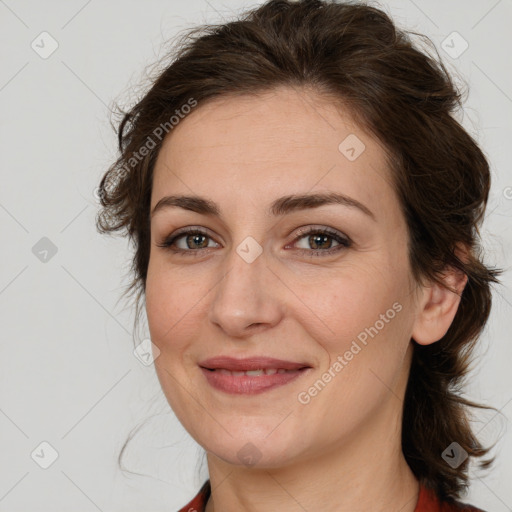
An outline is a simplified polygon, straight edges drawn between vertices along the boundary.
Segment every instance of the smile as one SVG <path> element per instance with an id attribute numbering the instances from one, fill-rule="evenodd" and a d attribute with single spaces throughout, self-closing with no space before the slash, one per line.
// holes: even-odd
<path id="1" fill-rule="evenodd" d="M 239 395 L 251 395 L 258 394 L 272 390 L 290 383 L 313 369 L 309 367 L 302 367 L 304 368 L 293 370 L 271 368 L 240 371 L 232 371 L 225 369 L 214 369 L 200 368 L 209 386 L 224 393 Z"/>

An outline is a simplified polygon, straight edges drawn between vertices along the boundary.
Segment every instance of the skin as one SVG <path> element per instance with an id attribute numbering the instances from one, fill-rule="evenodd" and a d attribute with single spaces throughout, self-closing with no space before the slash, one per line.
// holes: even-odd
<path id="1" fill-rule="evenodd" d="M 351 120 L 349 113 L 311 90 L 282 87 L 258 96 L 223 97 L 197 107 L 166 137 L 154 170 L 151 210 L 163 196 L 179 194 L 201 196 L 217 203 L 222 217 L 196 213 L 177 207 L 162 208 L 151 218 L 151 248 L 146 287 L 146 305 L 151 339 L 161 352 L 154 366 L 168 402 L 187 431 L 206 450 L 212 490 L 206 511 L 382 511 L 414 512 L 420 488 L 401 451 L 401 414 L 414 341 L 429 345 L 444 336 L 455 315 L 466 278 L 447 270 L 445 281 L 458 290 L 458 295 L 436 285 L 419 286 L 413 281 L 407 255 L 407 228 L 387 169 L 384 147 Z M 313 370 L 290 383 L 258 395 L 231 395 L 211 388 L 197 365 L 201 360 L 221 354 L 241 358 L 258 355 L 308 363 Z M 283 195 L 336 191 L 356 199 L 372 211 L 375 220 L 355 207 L 332 204 L 275 217 L 267 213 L 270 203 Z M 402 309 L 378 331 L 326 386 L 305 404 L 298 400 L 299 393 L 306 391 L 348 350 L 359 333 L 375 324 L 397 302 Z M 175 246 L 198 255 L 178 254 L 156 245 L 185 225 L 207 230 L 207 238 L 181 237 Z M 297 230 L 304 226 L 333 229 L 352 240 L 352 246 L 327 254 L 339 245 L 332 237 L 316 242 Z M 337 148 L 349 134 L 355 134 L 366 147 L 356 160 L 350 162 Z M 264 251 L 250 264 L 240 257 L 235 249 L 250 235 Z M 257 464 L 247 466 L 236 454 L 249 442 Z M 310 256 L 319 245 L 324 254 Z"/>

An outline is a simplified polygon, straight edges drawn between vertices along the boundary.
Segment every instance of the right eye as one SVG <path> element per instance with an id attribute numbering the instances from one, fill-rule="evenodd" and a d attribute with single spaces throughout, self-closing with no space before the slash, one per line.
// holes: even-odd
<path id="1" fill-rule="evenodd" d="M 171 251 L 177 253 L 189 253 L 197 254 L 199 249 L 205 249 L 210 248 L 207 241 L 205 246 L 205 240 L 209 239 L 212 240 L 210 236 L 205 232 L 196 228 L 186 228 L 166 238 L 161 242 L 157 244 L 157 246 Z M 182 239 L 184 240 L 184 246 L 180 247 L 176 243 Z"/>

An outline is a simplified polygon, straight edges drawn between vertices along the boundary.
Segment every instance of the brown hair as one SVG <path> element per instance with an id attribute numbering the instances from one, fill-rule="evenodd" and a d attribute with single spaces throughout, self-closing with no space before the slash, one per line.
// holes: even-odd
<path id="1" fill-rule="evenodd" d="M 157 138 L 157 127 L 170 127 L 170 118 L 193 100 L 200 107 L 207 99 L 234 94 L 256 94 L 282 85 L 308 87 L 348 105 L 356 122 L 373 134 L 387 149 L 394 182 L 408 226 L 410 263 L 416 282 L 438 281 L 446 265 L 462 270 L 468 277 L 456 316 L 446 335 L 433 345 L 423 346 L 416 343 L 403 408 L 402 448 L 406 460 L 420 482 L 437 493 L 441 500 L 454 501 L 468 484 L 468 463 L 471 457 L 481 457 L 490 452 L 479 443 L 469 424 L 469 407 L 488 408 L 460 397 L 461 383 L 469 369 L 471 351 L 488 318 L 491 306 L 491 283 L 497 283 L 501 270 L 488 268 L 481 259 L 478 228 L 483 218 L 490 186 L 489 164 L 477 144 L 452 116 L 461 105 L 461 97 L 441 60 L 415 47 L 409 35 L 421 36 L 435 48 L 426 36 L 398 30 L 386 13 L 371 6 L 345 2 L 271 0 L 227 24 L 201 26 L 188 31 L 178 42 L 170 64 L 159 75 L 143 98 L 123 116 L 118 132 L 120 156 L 103 177 L 99 188 L 102 208 L 96 220 L 100 233 L 125 230 L 135 246 L 129 292 L 137 292 L 137 319 L 140 313 L 140 299 L 144 295 L 150 248 L 149 211 L 153 168 L 164 137 Z M 456 469 L 447 464 L 440 454 L 455 440 L 470 456 Z M 463 259 L 455 250 L 456 244 L 465 246 L 469 251 Z M 141 150 L 151 138 L 153 147 L 141 157 Z M 480 463 L 481 469 L 490 466 L 492 459 Z"/>

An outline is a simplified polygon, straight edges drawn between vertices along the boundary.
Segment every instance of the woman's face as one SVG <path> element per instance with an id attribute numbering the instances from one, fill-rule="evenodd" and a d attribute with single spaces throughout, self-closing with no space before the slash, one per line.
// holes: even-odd
<path id="1" fill-rule="evenodd" d="M 265 95 L 217 99 L 194 110 L 177 125 L 163 143 L 154 171 L 151 211 L 161 202 L 151 219 L 151 248 L 146 289 L 146 303 L 151 339 L 161 352 L 154 363 L 166 398 L 182 424 L 207 451 L 230 463 L 275 467 L 322 453 L 332 453 L 362 436 L 380 443 L 385 435 L 397 436 L 412 347 L 410 340 L 417 308 L 407 255 L 406 224 L 391 182 L 382 147 L 324 98 L 283 87 Z M 207 361 L 218 357 L 275 359 L 291 363 L 283 374 L 287 364 L 263 359 L 245 367 L 238 361 Z M 347 198 L 331 202 L 293 198 L 329 194 Z M 157 246 L 179 234 L 184 227 L 194 228 L 166 248 Z M 195 196 L 197 200 L 160 202 L 165 196 Z M 244 369 L 266 369 L 263 375 L 241 373 Z"/>

